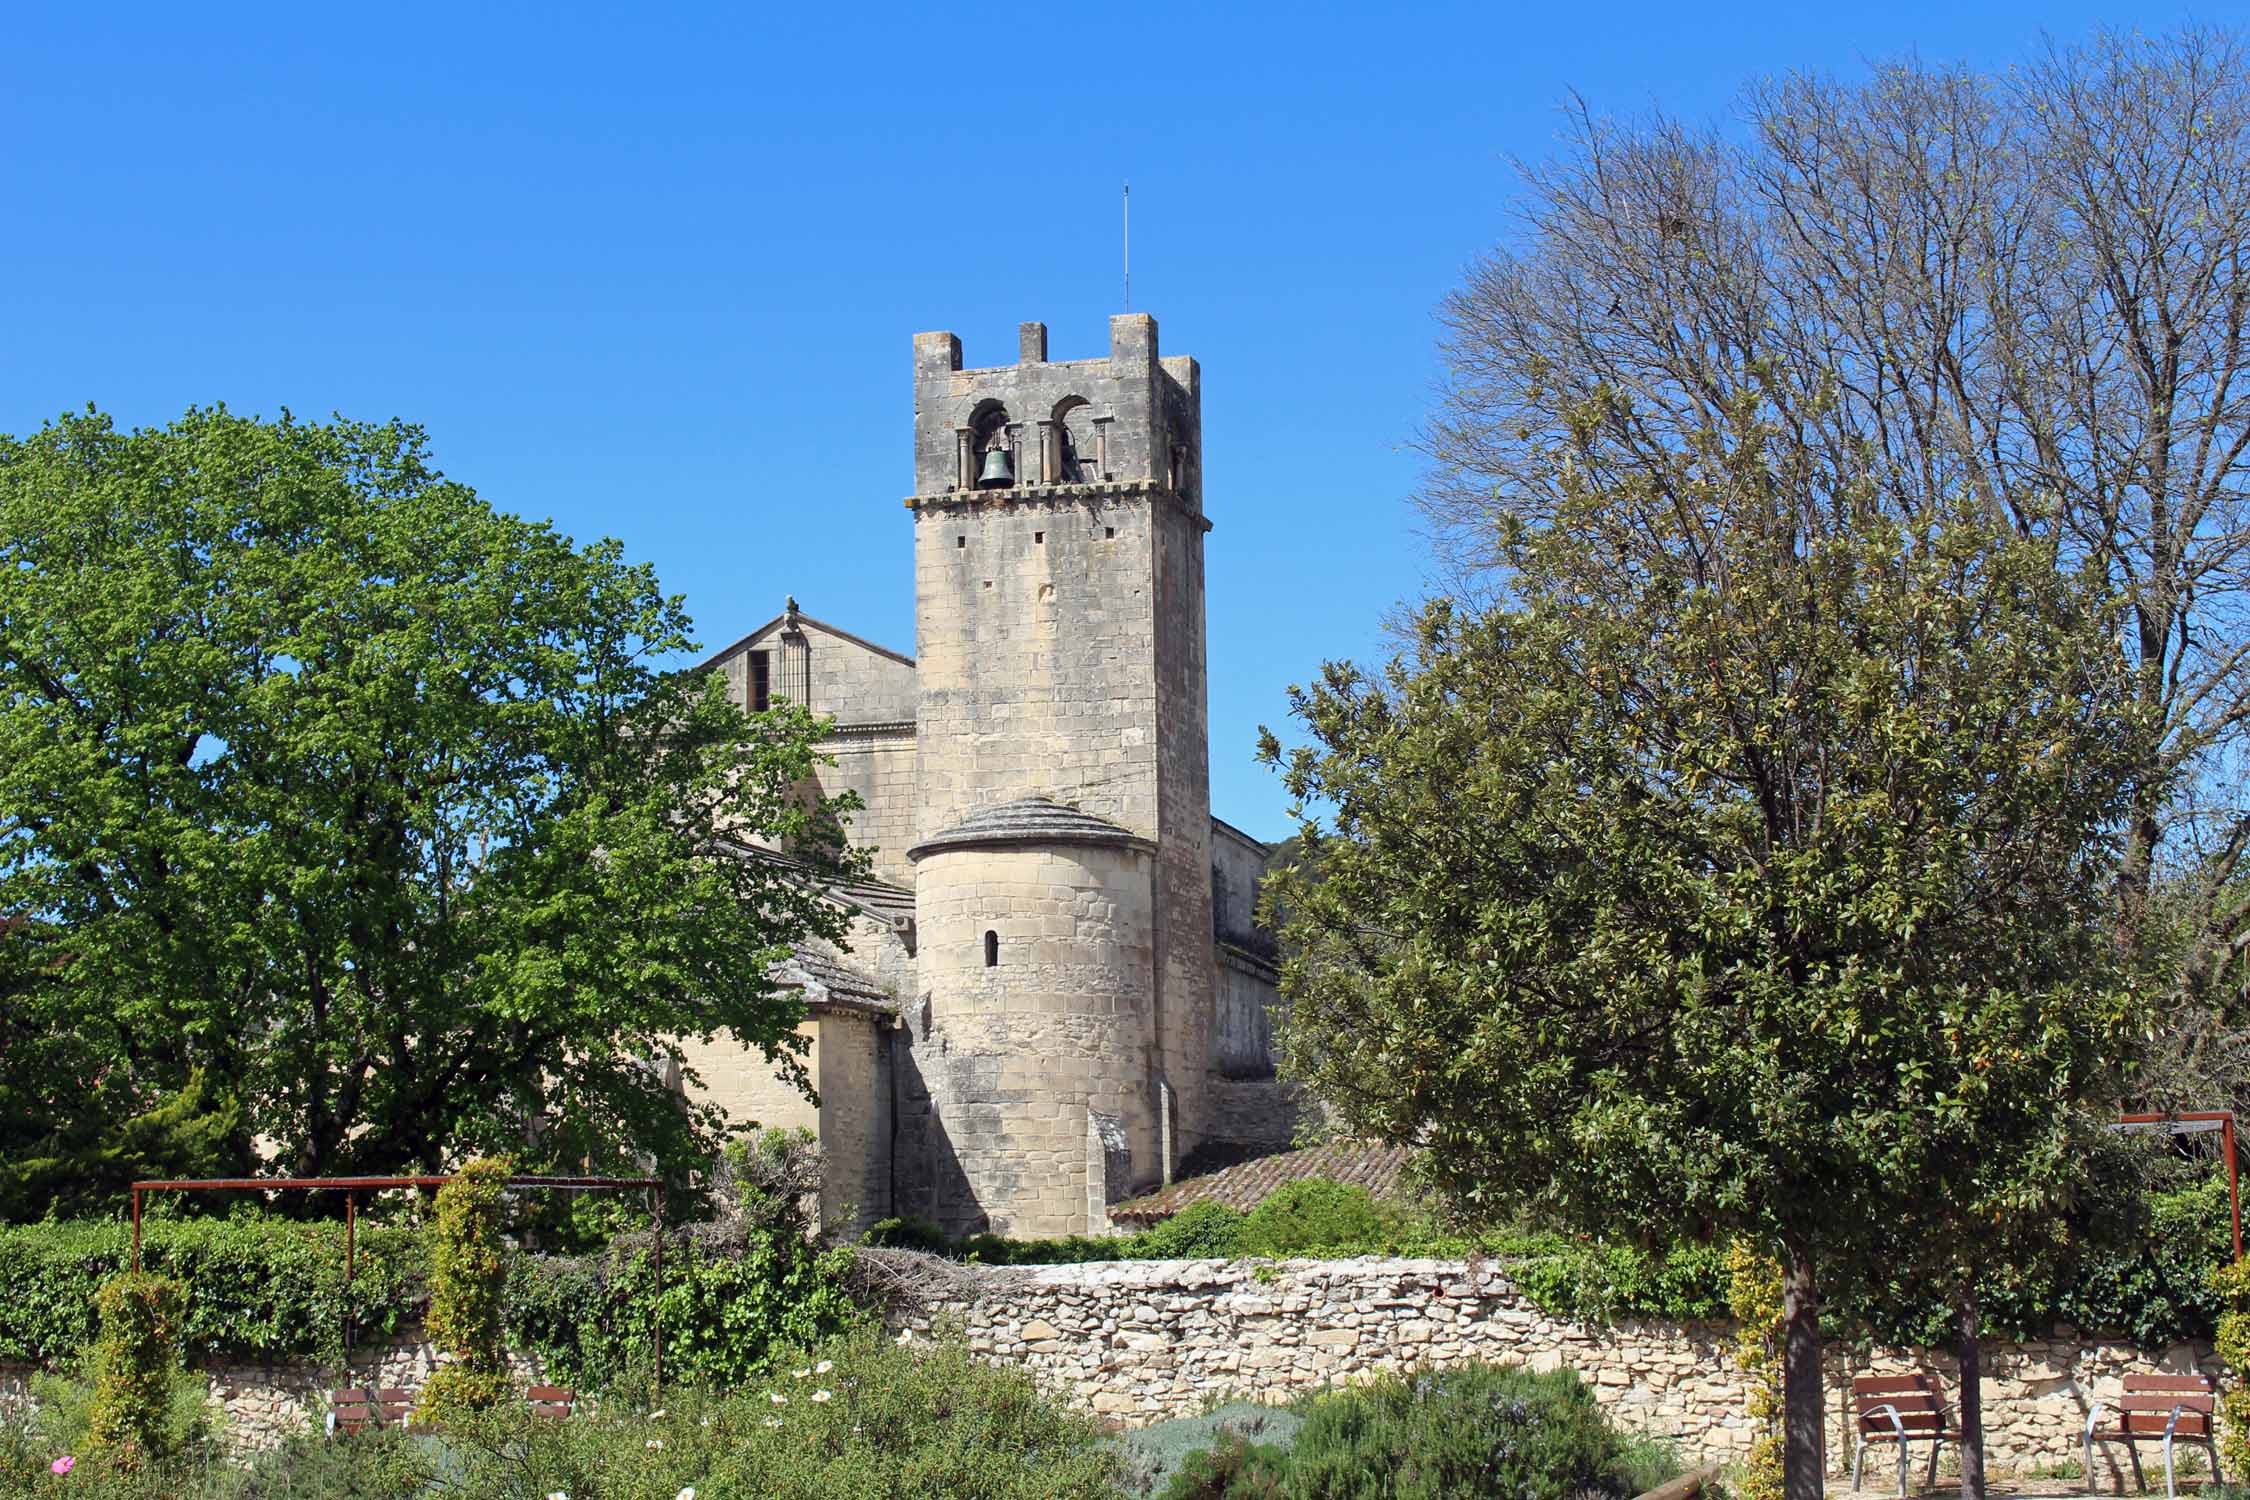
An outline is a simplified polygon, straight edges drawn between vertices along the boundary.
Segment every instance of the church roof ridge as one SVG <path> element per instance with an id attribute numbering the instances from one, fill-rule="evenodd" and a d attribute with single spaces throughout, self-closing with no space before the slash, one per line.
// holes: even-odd
<path id="1" fill-rule="evenodd" d="M 1115 822 L 1042 796 L 1033 796 L 1013 800 L 972 812 L 957 824 L 917 843 L 906 852 L 911 861 L 946 848 L 999 844 L 1048 843 L 1117 845 L 1152 850 L 1153 843 Z"/>
<path id="2" fill-rule="evenodd" d="M 836 625 L 797 610 L 792 596 L 790 607 L 714 652 L 689 671 L 698 673 L 710 670 L 749 645 L 759 637 L 794 618 L 798 625 L 818 629 L 824 633 L 862 647 L 911 668 L 916 665 L 914 658 Z"/>

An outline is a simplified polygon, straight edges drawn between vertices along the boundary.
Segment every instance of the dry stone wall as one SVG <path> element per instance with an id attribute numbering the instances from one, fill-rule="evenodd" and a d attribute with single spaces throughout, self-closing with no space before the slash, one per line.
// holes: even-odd
<path id="1" fill-rule="evenodd" d="M 1323 1262 L 1142 1262 L 978 1271 L 970 1294 L 896 1321 L 923 1334 L 954 1326 L 989 1360 L 1026 1365 L 1050 1390 L 1132 1426 L 1198 1411 L 1216 1398 L 1280 1401 L 1309 1389 L 1399 1369 L 1492 1361 L 1577 1370 L 1621 1424 L 1671 1441 L 1696 1462 L 1737 1459 L 1753 1437 L 1744 1383 L 1728 1356 L 1731 1325 L 1643 1320 L 1588 1326 L 1545 1315 L 1491 1267 L 1446 1261 L 1359 1259 Z M 2059 1330 L 2053 1338 L 2022 1344 L 1987 1340 L 1983 1352 L 1988 1460 L 1998 1472 L 2026 1472 L 2077 1458 L 2089 1401 L 2113 1393 L 2126 1370 L 2218 1371 L 2207 1345 L 2151 1351 Z M 1854 1375 L 1931 1371 L 1950 1394 L 1958 1390 L 1952 1358 L 1930 1351 L 1832 1349 L 1827 1357 L 1828 1463 L 1841 1473 L 1850 1462 L 1849 1389 Z"/>
<path id="2" fill-rule="evenodd" d="M 208 1388 L 207 1399 L 220 1440 L 229 1452 L 240 1458 L 280 1445 L 288 1436 L 316 1429 L 325 1417 L 333 1390 L 349 1387 L 402 1388 L 418 1392 L 444 1359 L 416 1328 L 385 1344 L 364 1347 L 354 1352 L 348 1374 L 307 1361 L 217 1364 L 200 1367 Z M 30 1387 L 34 1372 L 20 1367 L 0 1367 L 0 1413 L 23 1413 L 33 1405 Z M 519 1386 L 528 1386 L 545 1378 L 538 1361 L 522 1356 L 510 1356 L 510 1379 Z"/>
<path id="3" fill-rule="evenodd" d="M 1313 1388 L 1393 1370 L 1491 1360 L 1578 1371 L 1622 1425 L 1671 1440 L 1696 1463 L 1739 1458 L 1752 1438 L 1743 1383 L 1728 1357 L 1729 1325 L 1638 1320 L 1594 1327 L 1544 1315 L 1490 1267 L 1436 1260 L 1361 1259 L 1325 1262 L 1141 1262 L 969 1271 L 966 1294 L 891 1320 L 922 1337 L 957 1329 L 985 1359 L 1026 1367 L 1053 1393 L 1131 1426 L 1198 1411 L 1219 1398 L 1279 1401 Z M 2089 1401 L 2114 1393 L 2125 1371 L 2219 1372 L 2208 1345 L 2152 1351 L 2061 1331 L 2028 1344 L 1991 1340 L 1983 1346 L 1988 1454 L 1996 1472 L 2024 1474 L 2076 1459 Z M 350 1381 L 308 1363 L 212 1366 L 205 1372 L 229 1447 L 240 1454 L 271 1446 L 319 1421 L 329 1388 L 349 1383 L 421 1388 L 438 1359 L 417 1332 L 356 1356 Z M 1840 1474 L 1850 1465 L 1848 1395 L 1853 1375 L 1929 1371 L 1957 1392 L 1952 1358 L 1932 1351 L 1831 1349 L 1826 1360 L 1829 1467 Z M 0 1412 L 28 1402 L 29 1371 L 0 1368 Z M 2096 1479 L 2114 1489 L 2121 1453 L 2103 1453 Z M 517 1359 L 512 1372 L 522 1385 L 540 1377 L 536 1365 Z M 1878 1455 L 1870 1492 L 1888 1490 Z"/>

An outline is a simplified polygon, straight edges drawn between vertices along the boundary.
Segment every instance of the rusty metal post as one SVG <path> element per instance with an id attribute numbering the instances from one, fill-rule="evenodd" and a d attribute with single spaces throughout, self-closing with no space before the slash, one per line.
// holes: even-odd
<path id="1" fill-rule="evenodd" d="M 356 1193 L 347 1190 L 345 1195 L 347 1212 L 347 1258 L 343 1289 L 343 1334 L 346 1368 L 348 1373 L 350 1355 L 353 1345 L 354 1324 L 351 1294 L 356 1268 Z"/>
<path id="2" fill-rule="evenodd" d="M 660 1181 L 652 1186 L 653 1206 L 655 1298 L 652 1304 L 652 1329 L 654 1345 L 653 1376 L 656 1390 L 661 1392 L 663 1343 L 661 1319 L 661 1300 L 663 1289 L 663 1189 Z"/>
<path id="3" fill-rule="evenodd" d="M 2234 1260 L 2239 1261 L 2243 1258 L 2242 1220 L 2234 1117 L 2231 1111 L 2222 1116 L 2222 1147 L 2228 1175 L 2232 1224 Z"/>

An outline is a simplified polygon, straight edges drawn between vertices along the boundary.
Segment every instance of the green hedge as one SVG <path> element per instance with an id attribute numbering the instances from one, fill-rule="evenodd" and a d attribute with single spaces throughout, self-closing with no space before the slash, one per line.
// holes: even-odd
<path id="1" fill-rule="evenodd" d="M 182 1283 L 187 1292 L 183 1344 L 188 1359 L 310 1359 L 340 1364 L 347 1307 L 360 1345 L 388 1339 L 422 1310 L 426 1296 L 427 1244 L 418 1230 L 361 1227 L 356 1274 L 347 1300 L 343 1284 L 344 1234 L 339 1227 L 247 1216 L 225 1220 L 152 1221 L 144 1227 L 143 1268 Z M 662 1313 L 668 1375 L 729 1383 L 750 1377 L 779 1347 L 808 1345 L 848 1327 L 856 1313 L 845 1286 L 851 1251 L 822 1251 L 786 1234 L 752 1233 L 724 1244 L 666 1243 Z M 517 1256 L 511 1266 L 503 1311 L 509 1346 L 537 1354 L 560 1381 L 597 1388 L 649 1366 L 656 1287 L 648 1237 L 622 1236 L 606 1251 L 579 1257 Z M 96 1289 L 130 1264 L 130 1228 L 116 1223 L 50 1223 L 0 1228 L 0 1363 L 68 1366 L 96 1336 Z"/>
<path id="2" fill-rule="evenodd" d="M 792 1236 L 753 1234 L 742 1243 L 720 1247 L 666 1247 L 661 1313 L 666 1379 L 728 1388 L 753 1378 L 780 1352 L 812 1346 L 863 1320 L 847 1289 L 853 1254 L 848 1250 L 820 1250 Z M 645 1236 L 637 1236 L 585 1257 L 520 1257 L 512 1269 L 506 1302 L 511 1336 L 518 1345 L 540 1355 L 550 1376 L 566 1384 L 598 1389 L 648 1372 L 652 1361 L 656 1302 L 654 1264 Z"/>
<path id="3" fill-rule="evenodd" d="M 182 1347 L 189 1358 L 335 1358 L 341 1353 L 347 1310 L 361 1340 L 382 1339 L 395 1332 L 418 1301 L 423 1252 L 413 1232 L 371 1227 L 358 1234 L 357 1272 L 346 1296 L 343 1227 L 246 1217 L 221 1220 L 151 1220 L 144 1224 L 143 1269 L 188 1287 Z M 71 1361 L 96 1335 L 95 1291 L 103 1281 L 131 1267 L 131 1229 L 123 1223 L 64 1223 L 0 1227 L 0 1338 L 0 1362 L 58 1365 Z"/>

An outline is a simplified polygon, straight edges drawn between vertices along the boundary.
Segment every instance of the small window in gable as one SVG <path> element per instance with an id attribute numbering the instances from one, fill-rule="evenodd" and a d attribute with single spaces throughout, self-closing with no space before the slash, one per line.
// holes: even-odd
<path id="1" fill-rule="evenodd" d="M 770 657 L 767 651 L 754 651 L 749 654 L 748 697 L 748 708 L 750 712 L 766 712 L 770 707 Z"/>

